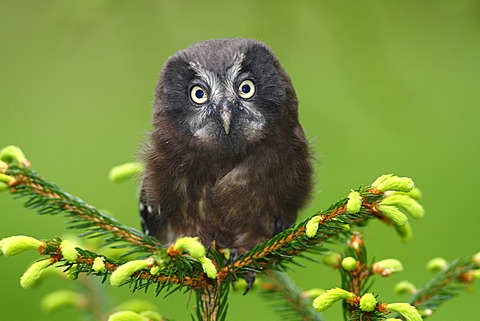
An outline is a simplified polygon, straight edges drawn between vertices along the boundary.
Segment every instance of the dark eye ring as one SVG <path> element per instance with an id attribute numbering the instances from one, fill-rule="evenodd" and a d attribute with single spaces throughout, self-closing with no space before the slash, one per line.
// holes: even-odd
<path id="1" fill-rule="evenodd" d="M 190 96 L 193 102 L 197 104 L 204 104 L 208 99 L 208 95 L 205 89 L 204 89 L 200 86 L 197 85 L 193 87 L 192 88 L 190 92 Z"/>
<path id="2" fill-rule="evenodd" d="M 245 80 L 241 82 L 238 88 L 238 93 L 241 98 L 248 99 L 252 97 L 255 93 L 255 86 L 252 80 Z"/>

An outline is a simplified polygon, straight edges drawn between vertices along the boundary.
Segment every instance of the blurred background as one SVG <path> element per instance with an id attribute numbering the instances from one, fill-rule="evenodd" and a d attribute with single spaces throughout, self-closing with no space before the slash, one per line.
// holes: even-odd
<path id="1" fill-rule="evenodd" d="M 422 192 L 426 218 L 413 222 L 414 240 L 403 245 L 392 229 L 373 221 L 364 233 L 370 256 L 379 259 L 395 257 L 403 261 L 405 272 L 377 281 L 371 290 L 384 302 L 402 301 L 406 298 L 393 293 L 394 283 L 407 279 L 420 286 L 432 276 L 424 267 L 429 258 L 440 256 L 450 259 L 479 252 L 480 214 L 478 208 L 480 173 L 480 1 L 252 1 L 107 1 L 0 1 L 0 147 L 13 144 L 21 147 L 37 171 L 69 192 L 102 209 L 106 209 L 125 224 L 139 228 L 136 187 L 133 182 L 113 186 L 107 179 L 108 170 L 114 165 L 133 160 L 150 126 L 153 92 L 162 63 L 176 51 L 203 40 L 224 37 L 250 37 L 269 43 L 292 78 L 300 103 L 300 117 L 316 155 L 316 188 L 313 200 L 301 218 L 327 207 L 361 184 L 370 184 L 379 174 L 390 173 L 412 177 Z M 30 253 L 12 258 L 0 257 L 0 307 L 2 320 L 78 320 L 70 309 L 47 315 L 39 309 L 40 298 L 53 289 L 76 286 L 66 281 L 47 280 L 32 290 L 23 290 L 19 284 L 19 277 L 38 256 Z M 23 200 L 15 200 L 7 192 L 0 195 L 0 237 L 22 234 L 49 239 L 67 233 L 62 217 L 43 217 L 23 208 Z M 232 293 L 228 320 L 279 320 L 278 316 L 256 291 L 245 295 Z M 301 288 L 328 287 L 339 285 L 339 275 L 322 265 L 303 262 L 308 268 L 295 267 L 291 274 Z M 479 281 L 474 294 L 464 292 L 438 310 L 432 320 L 451 320 L 478 315 Z M 190 319 L 193 302 L 188 303 L 189 295 L 175 294 L 164 300 L 155 296 L 137 292 L 132 297 L 151 299 L 166 316 L 180 320 Z M 113 289 L 107 286 L 106 305 L 111 307 L 132 296 L 126 288 Z M 326 314 L 333 320 L 341 320 L 338 304 Z"/>

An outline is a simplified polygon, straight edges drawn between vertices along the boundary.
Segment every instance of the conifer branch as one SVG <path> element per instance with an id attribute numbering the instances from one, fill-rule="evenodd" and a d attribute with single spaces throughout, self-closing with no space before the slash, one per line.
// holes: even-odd
<path id="1" fill-rule="evenodd" d="M 274 309 L 282 315 L 282 320 L 322 321 L 324 320 L 322 316 L 313 309 L 309 296 L 305 296 L 305 292 L 296 287 L 292 280 L 283 272 L 269 270 L 262 274 L 262 282 L 259 286 L 264 296 L 272 301 L 276 301 L 274 304 Z"/>
<path id="2" fill-rule="evenodd" d="M 374 191 L 369 187 L 358 188 L 358 192 L 364 200 L 360 208 L 357 213 L 352 213 L 347 210 L 347 206 L 348 198 L 344 198 L 332 206 L 324 212 L 320 212 L 300 223 L 276 235 L 270 239 L 258 245 L 238 258 L 232 265 L 227 266 L 222 269 L 219 274 L 233 273 L 260 272 L 265 269 L 283 269 L 284 264 L 293 261 L 294 257 L 298 257 L 305 251 L 321 253 L 324 251 L 320 246 L 326 242 L 338 243 L 346 239 L 351 235 L 352 227 L 366 221 L 371 218 L 376 217 L 381 217 L 386 221 L 382 214 L 376 209 L 375 205 L 382 197 L 382 193 L 378 191 Z M 313 220 L 317 220 L 318 228 L 313 235 L 307 235 L 307 225 Z"/>
<path id="3" fill-rule="evenodd" d="M 456 295 L 474 280 L 473 272 L 478 270 L 480 266 L 480 262 L 475 261 L 475 256 L 469 256 L 454 260 L 439 272 L 424 286 L 416 291 L 409 300 L 409 302 L 420 310 L 426 311 L 429 315 L 439 308 L 439 306 Z"/>
<path id="4" fill-rule="evenodd" d="M 151 284 L 157 284 L 155 289 L 157 296 L 165 288 L 170 291 L 173 289 L 184 287 L 195 289 L 202 288 L 203 276 L 202 266 L 189 255 L 178 255 L 174 258 L 167 259 L 168 256 L 165 249 L 156 253 L 152 258 L 151 266 L 146 268 L 137 270 L 130 274 L 125 275 L 124 280 L 120 285 L 124 285 L 128 284 L 131 291 L 135 291 L 148 288 Z M 104 281 L 121 266 L 127 262 L 106 257 L 106 256 L 75 246 L 75 259 L 67 259 L 65 256 L 65 251 L 63 247 L 64 241 L 58 238 L 48 241 L 44 241 L 37 251 L 42 255 L 48 255 L 50 263 L 59 267 L 65 267 L 70 277 L 76 279 L 81 273 L 92 274 L 102 277 Z M 96 259 L 101 259 L 102 268 L 95 267 L 98 263 Z M 152 269 L 155 265 L 156 269 Z"/>
<path id="5" fill-rule="evenodd" d="M 10 164 L 4 173 L 14 179 L 9 185 L 11 193 L 20 198 L 28 198 L 24 207 L 37 210 L 39 214 L 47 214 L 54 215 L 62 213 L 69 218 L 69 228 L 80 229 L 87 230 L 81 236 L 95 237 L 109 235 L 105 240 L 106 245 L 118 242 L 124 243 L 120 246 L 130 247 L 131 251 L 125 254 L 126 255 L 136 252 L 156 252 L 162 245 L 154 238 L 146 235 L 133 228 L 123 225 L 117 220 L 101 212 L 94 207 L 86 203 L 82 200 L 65 192 L 56 185 L 47 181 L 41 177 L 34 171 L 28 167 L 22 164 Z"/>

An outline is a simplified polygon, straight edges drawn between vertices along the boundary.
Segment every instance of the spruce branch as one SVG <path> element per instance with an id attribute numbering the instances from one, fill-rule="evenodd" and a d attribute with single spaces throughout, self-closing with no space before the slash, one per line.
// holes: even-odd
<path id="1" fill-rule="evenodd" d="M 283 320 L 321 321 L 324 320 L 322 316 L 314 310 L 311 303 L 310 296 L 295 286 L 293 282 L 286 273 L 278 271 L 268 270 L 262 274 L 262 282 L 259 286 L 262 292 L 263 296 L 273 302 L 274 309 L 281 314 Z"/>
<path id="2" fill-rule="evenodd" d="M 410 297 L 409 302 L 420 310 L 424 310 L 426 314 L 431 314 L 440 307 L 440 305 L 455 296 L 474 280 L 473 272 L 478 271 L 480 263 L 476 261 L 475 256 L 468 256 L 466 257 L 456 259 L 449 263 L 428 282 L 424 286 L 420 288 Z"/>
<path id="3" fill-rule="evenodd" d="M 19 198 L 26 198 L 25 207 L 37 210 L 39 214 L 47 214 L 54 215 L 62 213 L 69 218 L 68 223 L 70 228 L 87 230 L 81 235 L 87 237 L 95 237 L 108 235 L 104 242 L 109 245 L 117 242 L 121 242 L 123 246 L 128 247 L 132 250 L 125 255 L 137 252 L 155 252 L 162 246 L 155 238 L 146 235 L 133 228 L 125 226 L 115 219 L 103 213 L 94 207 L 86 203 L 82 200 L 65 192 L 58 186 L 47 181 L 27 166 L 20 164 L 9 164 L 4 173 L 13 178 L 9 185 L 11 193 Z"/>
<path id="4" fill-rule="evenodd" d="M 352 227 L 366 223 L 370 219 L 375 217 L 389 224 L 393 222 L 382 212 L 378 208 L 378 204 L 383 198 L 383 192 L 371 186 L 359 187 L 356 191 L 361 199 L 361 203 L 355 213 L 348 210 L 349 198 L 347 197 L 334 204 L 324 212 L 319 212 L 315 215 L 263 242 L 241 256 L 230 266 L 223 268 L 220 274 L 230 272 L 234 273 L 259 272 L 265 269 L 275 269 L 282 268 L 285 263 L 293 261 L 294 257 L 299 257 L 302 252 L 314 252 L 321 253 L 325 251 L 321 246 L 328 242 L 339 243 L 347 239 L 352 233 Z M 315 226 L 312 233 L 312 221 Z"/>
<path id="5" fill-rule="evenodd" d="M 375 270 L 386 270 L 398 266 L 398 262 L 392 262 L 395 260 L 386 260 L 375 263 L 371 265 L 366 264 L 362 257 L 366 260 L 366 253 L 362 253 L 364 250 L 363 242 L 356 245 L 357 240 L 355 234 L 349 244 L 347 250 L 352 248 L 356 254 L 358 261 L 354 258 L 349 256 L 342 260 L 341 267 L 337 266 L 340 270 L 342 278 L 342 288 L 337 287 L 325 291 L 313 300 L 314 309 L 321 312 L 328 309 L 336 302 L 341 301 L 343 304 L 344 320 L 357 321 L 365 320 L 374 321 L 381 321 L 386 320 L 387 316 L 392 313 L 398 313 L 407 321 L 421 321 L 422 318 L 418 310 L 413 306 L 407 303 L 383 303 L 378 301 L 376 295 L 368 291 L 368 287 L 363 285 L 370 283 L 369 279 L 376 273 Z"/>
<path id="6" fill-rule="evenodd" d="M 178 254 L 174 257 L 169 257 L 166 249 L 144 259 L 125 262 L 121 260 L 114 259 L 77 246 L 72 247 L 69 241 L 58 238 L 40 241 L 27 236 L 13 236 L 0 240 L 0 249 L 6 255 L 15 255 L 29 249 L 34 249 L 33 243 L 38 253 L 44 256 L 42 262 L 46 262 L 42 267 L 52 266 L 63 268 L 71 279 L 77 279 L 80 274 L 95 275 L 101 277 L 104 283 L 110 275 L 110 283 L 115 286 L 128 285 L 131 291 L 146 289 L 152 284 L 156 284 L 156 292 L 157 296 L 165 288 L 170 291 L 185 287 L 193 289 L 201 289 L 206 281 L 201 264 L 194 258 L 189 255 Z M 29 277 L 29 285 L 33 285 L 36 280 Z M 8 250 L 12 247 L 18 249 L 14 251 Z M 140 262 L 144 264 L 133 264 Z"/>

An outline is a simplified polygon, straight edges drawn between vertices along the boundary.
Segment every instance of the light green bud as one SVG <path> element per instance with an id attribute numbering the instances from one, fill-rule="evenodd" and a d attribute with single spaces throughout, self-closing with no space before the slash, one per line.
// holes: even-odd
<path id="1" fill-rule="evenodd" d="M 163 269 L 163 267 L 156 265 L 154 266 L 150 269 L 150 274 L 154 275 L 158 275 Z"/>
<path id="2" fill-rule="evenodd" d="M 230 248 L 223 248 L 222 251 L 223 255 L 228 262 L 230 260 L 231 250 Z"/>
<path id="3" fill-rule="evenodd" d="M 305 232 L 307 237 L 312 238 L 315 236 L 318 230 L 320 219 L 321 221 L 321 217 L 320 215 L 316 215 L 309 220 L 306 225 L 306 230 Z"/>
<path id="4" fill-rule="evenodd" d="M 354 296 L 354 294 L 343 289 L 339 288 L 333 288 L 328 290 L 319 296 L 313 301 L 313 305 L 314 309 L 320 312 L 327 310 L 331 305 L 337 301 L 344 299 L 352 299 Z"/>
<path id="5" fill-rule="evenodd" d="M 47 268 L 51 263 L 49 259 L 48 259 L 36 262 L 29 267 L 24 273 L 20 279 L 20 284 L 23 288 L 27 289 L 32 287 L 37 281 L 41 276 L 45 268 Z"/>
<path id="6" fill-rule="evenodd" d="M 8 184 L 16 180 L 15 179 L 15 178 L 11 176 L 1 173 L 0 174 L 0 182 L 5 183 L 6 183 L 7 187 L 8 185 Z"/>
<path id="7" fill-rule="evenodd" d="M 478 252 L 478 253 L 474 255 L 472 259 L 473 261 L 474 262 L 478 265 L 476 266 L 480 266 L 480 252 Z"/>
<path id="8" fill-rule="evenodd" d="M 357 192 L 352 190 L 349 194 L 348 196 L 347 207 L 347 211 L 353 214 L 360 212 L 362 204 L 362 199 L 361 195 Z"/>
<path id="9" fill-rule="evenodd" d="M 414 188 L 414 184 L 413 180 L 407 177 L 401 177 L 395 176 L 391 174 L 386 174 L 388 175 L 383 175 L 378 178 L 373 184 L 372 182 L 372 186 L 383 192 L 389 191 L 393 191 L 410 192 Z"/>
<path id="10" fill-rule="evenodd" d="M 418 311 L 422 317 L 428 317 L 433 315 L 434 311 L 430 309 L 426 309 L 422 310 L 418 310 Z"/>
<path id="11" fill-rule="evenodd" d="M 5 173 L 8 168 L 8 164 L 5 162 L 1 160 L 0 161 L 0 173 Z"/>
<path id="12" fill-rule="evenodd" d="M 448 263 L 445 259 L 440 257 L 436 257 L 428 261 L 426 267 L 428 271 L 433 272 L 438 272 L 443 270 L 447 268 L 448 264 Z"/>
<path id="13" fill-rule="evenodd" d="M 5 238 L 1 240 L 1 252 L 6 256 L 13 256 L 21 253 L 28 250 L 33 249 L 37 250 L 41 246 L 45 244 L 37 239 L 32 237 L 21 235 L 17 236 L 13 236 Z"/>
<path id="14" fill-rule="evenodd" d="M 390 191 L 386 191 L 384 194 L 384 197 L 388 197 L 394 195 L 404 195 L 412 198 L 418 201 L 419 200 L 421 199 L 422 195 L 421 191 L 419 188 L 415 187 L 409 192 Z"/>
<path id="15" fill-rule="evenodd" d="M 335 252 L 331 251 L 322 256 L 322 261 L 324 264 L 335 268 L 338 267 L 339 263 L 341 259 L 341 255 Z"/>
<path id="16" fill-rule="evenodd" d="M 188 253 L 193 257 L 199 259 L 197 258 L 205 257 L 206 253 L 205 247 L 201 244 L 198 237 L 184 237 L 177 239 L 175 243 L 174 248 L 177 252 L 182 250 Z"/>
<path id="17" fill-rule="evenodd" d="M 162 315 L 152 310 L 148 310 L 140 312 L 140 315 L 147 318 L 150 321 L 162 321 L 163 319 Z"/>
<path id="18" fill-rule="evenodd" d="M 357 267 L 357 262 L 355 258 L 351 257 L 346 257 L 342 260 L 342 264 L 341 262 L 343 269 L 345 269 L 347 271 L 352 271 L 356 269 Z"/>
<path id="19" fill-rule="evenodd" d="M 152 259 L 146 259 L 144 260 L 136 260 L 130 261 L 124 264 L 119 266 L 112 274 L 110 278 L 110 284 L 117 287 L 122 285 L 124 283 L 129 279 L 131 275 L 137 271 L 148 268 L 152 263 Z"/>
<path id="20" fill-rule="evenodd" d="M 24 163 L 26 162 L 26 158 L 24 154 L 20 148 L 16 146 L 10 145 L 0 150 L 0 160 L 1 160 L 7 163 Z"/>
<path id="21" fill-rule="evenodd" d="M 156 306 L 151 302 L 146 300 L 140 299 L 130 299 L 121 303 L 121 304 L 114 308 L 114 310 L 118 311 L 122 311 L 126 310 L 135 312 L 139 313 L 143 311 L 150 310 L 155 310 Z"/>
<path id="22" fill-rule="evenodd" d="M 395 194 L 387 197 L 383 199 L 380 203 L 380 205 L 390 205 L 395 206 L 404 210 L 408 214 L 410 214 L 413 218 L 418 219 L 423 218 L 425 212 L 423 207 L 414 199 L 406 195 L 399 194 Z"/>
<path id="23" fill-rule="evenodd" d="M 136 162 L 127 162 L 129 163 L 122 164 L 114 167 L 110 170 L 109 175 L 109 179 L 111 182 L 118 183 L 125 181 L 144 171 L 144 166 L 142 163 Z"/>
<path id="24" fill-rule="evenodd" d="M 9 185 L 4 182 L 1 182 L 0 180 L 0 192 L 1 192 L 5 191 L 9 189 Z"/>
<path id="25" fill-rule="evenodd" d="M 417 292 L 417 289 L 414 284 L 408 281 L 401 281 L 396 284 L 394 288 L 394 291 L 399 294 L 408 293 L 413 294 Z"/>
<path id="26" fill-rule="evenodd" d="M 394 259 L 387 259 L 373 263 L 373 270 L 376 271 L 380 271 L 381 275 L 386 276 L 390 275 L 390 274 L 403 271 L 403 267 L 402 263 L 398 260 Z"/>
<path id="27" fill-rule="evenodd" d="M 317 297 L 326 292 L 324 289 L 316 288 L 312 288 L 314 289 L 307 290 L 302 292 L 301 295 L 302 298 L 308 298 Z"/>
<path id="28" fill-rule="evenodd" d="M 237 279 L 233 285 L 232 283 L 232 289 L 234 289 L 236 291 L 244 290 L 246 289 L 248 285 L 245 279 Z M 258 285 L 255 280 L 254 286 L 256 286 Z"/>
<path id="29" fill-rule="evenodd" d="M 416 187 L 414 187 L 411 191 L 407 193 L 407 195 L 416 200 L 420 200 L 422 196 L 422 193 L 420 189 Z"/>
<path id="30" fill-rule="evenodd" d="M 85 306 L 89 303 L 86 297 L 74 291 L 68 290 L 59 290 L 48 294 L 43 297 L 40 303 L 41 309 L 47 312 L 52 312 L 60 308 L 68 306 L 72 306 L 80 308 Z"/>
<path id="31" fill-rule="evenodd" d="M 67 240 L 63 240 L 60 245 L 61 252 L 64 258 L 67 262 L 72 263 L 76 262 L 78 257 L 78 253 L 76 249 L 75 250 L 75 245 L 76 244 L 71 241 Z"/>
<path id="32" fill-rule="evenodd" d="M 78 269 L 78 264 L 72 264 L 70 269 L 66 272 L 66 277 L 71 280 L 73 281 L 77 279 L 78 278 L 77 267 Z"/>
<path id="33" fill-rule="evenodd" d="M 95 272 L 100 273 L 104 272 L 106 269 L 105 263 L 103 257 L 97 256 L 94 260 L 92 267 L 92 268 Z"/>
<path id="34" fill-rule="evenodd" d="M 135 312 L 131 311 L 119 311 L 109 316 L 108 321 L 149 321 L 148 318 L 141 315 Z"/>
<path id="35" fill-rule="evenodd" d="M 394 227 L 397 233 L 400 237 L 403 242 L 407 242 L 411 240 L 413 236 L 411 226 L 408 221 L 406 224 L 401 226 L 397 225 L 394 225 Z"/>
<path id="36" fill-rule="evenodd" d="M 371 184 L 373 186 L 371 187 L 376 187 L 380 184 L 394 176 L 393 174 L 384 174 L 379 177 Z"/>
<path id="37" fill-rule="evenodd" d="M 406 215 L 401 212 L 398 208 L 394 206 L 378 204 L 378 208 L 385 216 L 389 218 L 392 223 L 397 226 L 401 226 L 405 225 L 408 221 L 408 219 Z"/>
<path id="38" fill-rule="evenodd" d="M 217 275 L 217 271 L 215 266 L 211 260 L 205 257 L 201 257 L 203 258 L 198 258 L 202 266 L 203 270 L 209 278 L 214 279 L 216 279 Z"/>
<path id="39" fill-rule="evenodd" d="M 387 309 L 391 311 L 396 312 L 400 314 L 404 317 L 405 321 L 422 321 L 422 318 L 420 314 L 415 307 L 407 303 L 390 303 L 392 304 L 387 304 Z"/>
<path id="40" fill-rule="evenodd" d="M 361 310 L 367 312 L 371 312 L 375 310 L 377 303 L 377 301 L 375 297 L 372 293 L 366 293 L 361 297 L 360 302 L 360 304 L 359 305 Z"/>
<path id="41" fill-rule="evenodd" d="M 471 271 L 472 276 L 476 279 L 480 279 L 480 269 L 476 269 Z"/>

